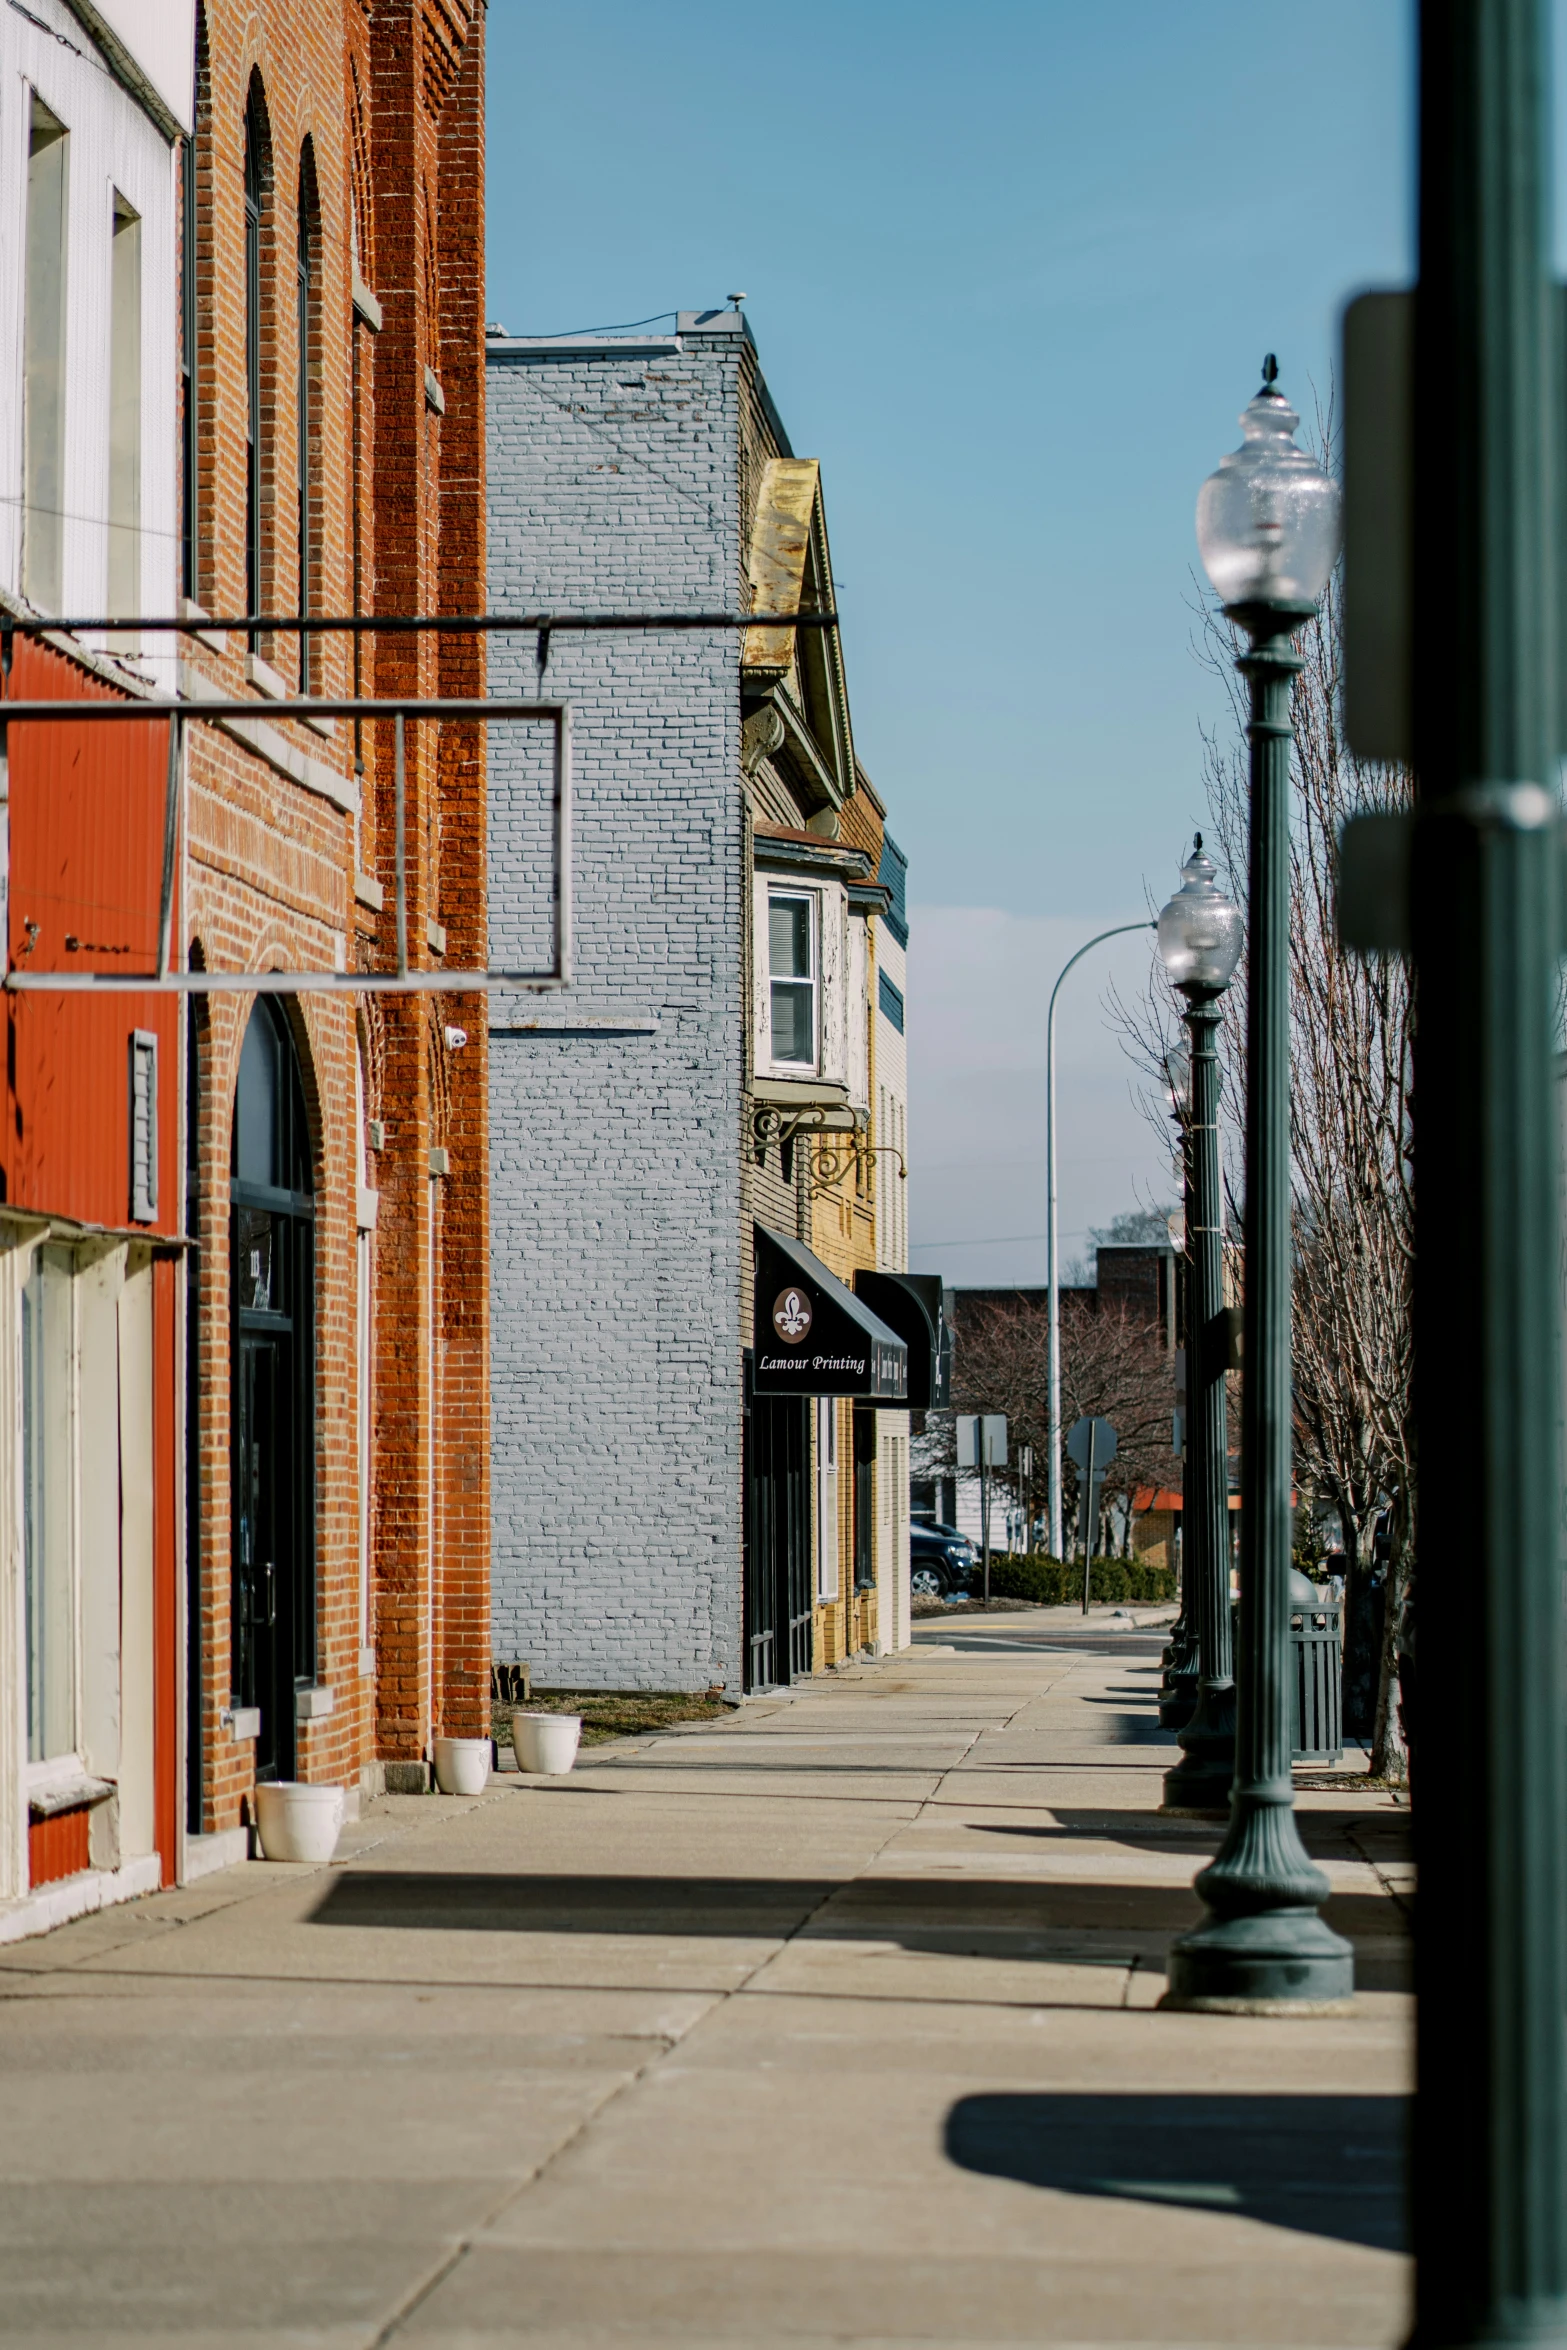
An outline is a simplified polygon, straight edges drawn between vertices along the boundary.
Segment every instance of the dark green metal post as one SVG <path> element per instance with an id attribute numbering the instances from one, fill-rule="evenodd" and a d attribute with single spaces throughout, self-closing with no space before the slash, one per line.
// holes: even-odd
<path id="1" fill-rule="evenodd" d="M 1164 1776 L 1164 1811 L 1222 1815 L 1228 1811 L 1235 1758 L 1235 1702 L 1229 1581 L 1228 1444 L 1223 1313 L 1222 1207 L 1218 1129 L 1220 1073 L 1217 1049 L 1221 990 L 1186 988 L 1192 1095 L 1187 1126 L 1187 1408 L 1182 1577 L 1195 1627 L 1198 1673 L 1195 1709 L 1178 1736 L 1183 1759 Z"/>
<path id="2" fill-rule="evenodd" d="M 1158 1719 L 1162 1728 L 1179 1731 L 1191 1720 L 1197 1703 L 1199 1667 L 1198 1614 L 1192 1556 L 1193 1475 L 1188 1408 L 1182 1463 L 1180 1606 L 1162 1657 Z M 1193 1212 L 1193 1171 L 1190 1120 L 1175 1112 L 1181 1134 L 1186 1248 L 1183 1259 L 1176 1259 L 1177 1291 L 1180 1307 L 1178 1326 L 1186 1357 L 1189 1405 L 1192 1356 L 1192 1290 L 1190 1249 Z"/>
<path id="3" fill-rule="evenodd" d="M 1168 2004 L 1225 2010 L 1300 2009 L 1338 2004 L 1353 1992 L 1353 1952 L 1317 1915 L 1329 1882 L 1306 1855 L 1295 1821 L 1291 1772 L 1293 1713 L 1289 1614 L 1292 1460 L 1288 906 L 1290 813 L 1291 686 L 1301 661 L 1289 641 L 1313 607 L 1255 603 L 1229 608 L 1253 641 L 1239 665 L 1250 685 L 1250 862 L 1242 1444 L 1241 1639 L 1234 1782 L 1229 1827 L 1216 1860 L 1195 1879 L 1211 1917 L 1171 1948 Z"/>
<path id="4" fill-rule="evenodd" d="M 1559 400 L 1550 279 L 1547 44 L 1544 0 L 1424 0 L 1420 13 L 1420 283 L 1416 322 L 1414 723 L 1418 794 L 1411 918 L 1418 991 L 1416 1409 L 1425 1498 L 1419 1521 L 1419 1711 L 1416 1761 L 1418 2076 L 1413 2172 L 1418 2347 L 1567 2343 L 1567 1763 L 1564 1759 L 1558 1088 L 1553 1054 L 1560 943 L 1556 684 L 1559 614 L 1553 436 Z"/>

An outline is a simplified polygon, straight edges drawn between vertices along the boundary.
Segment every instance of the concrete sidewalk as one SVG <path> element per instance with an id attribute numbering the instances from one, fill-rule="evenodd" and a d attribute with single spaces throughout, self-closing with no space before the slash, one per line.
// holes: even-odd
<path id="1" fill-rule="evenodd" d="M 853 2345 L 1390 2344 L 1402 2335 L 1407 2289 L 1396 2176 L 1408 2061 L 1406 1817 L 1383 1796 L 1306 1795 L 1308 1838 L 1333 1879 L 1332 1918 L 1356 1940 L 1363 1990 L 1350 2017 L 1272 2022 L 1155 2013 L 1169 1938 L 1198 1913 L 1188 1882 L 1214 1836 L 1154 1812 L 1171 1745 L 1154 1721 L 1159 1635 L 1018 1616 L 940 1626 L 944 1642 L 747 1705 L 730 1721 L 596 1750 L 568 1781 L 495 1780 L 482 1799 L 388 1798 L 349 1831 L 329 1872 L 252 1864 L 0 1952 L 0 2342 L 77 2345 L 538 2347 Z"/>

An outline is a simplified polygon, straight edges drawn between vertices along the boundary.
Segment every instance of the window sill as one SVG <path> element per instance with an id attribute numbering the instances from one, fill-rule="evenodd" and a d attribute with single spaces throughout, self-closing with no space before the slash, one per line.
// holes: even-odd
<path id="1" fill-rule="evenodd" d="M 380 333 L 383 327 L 383 311 L 378 299 L 361 275 L 355 264 L 352 269 L 351 294 L 353 310 L 373 332 Z"/>
<path id="2" fill-rule="evenodd" d="M 253 653 L 247 653 L 245 660 L 245 679 L 269 698 L 280 700 L 287 698 L 289 690 L 282 676 L 266 661 Z"/>
<path id="3" fill-rule="evenodd" d="M 182 596 L 179 602 L 178 617 L 187 622 L 205 622 L 209 617 L 206 611 L 192 599 Z M 227 632 L 198 630 L 197 640 L 215 653 L 222 654 L 227 650 L 228 641 Z"/>
<path id="4" fill-rule="evenodd" d="M 72 1777 L 43 1784 L 29 1783 L 28 1808 L 31 1819 L 44 1819 L 66 1812 L 95 1806 L 107 1800 L 117 1792 L 113 1783 L 84 1773 L 79 1768 Z"/>
<path id="5" fill-rule="evenodd" d="M 754 1098 L 784 1106 L 846 1106 L 849 1100 L 849 1090 L 846 1084 L 807 1072 L 771 1070 L 757 1073 L 749 1087 Z"/>

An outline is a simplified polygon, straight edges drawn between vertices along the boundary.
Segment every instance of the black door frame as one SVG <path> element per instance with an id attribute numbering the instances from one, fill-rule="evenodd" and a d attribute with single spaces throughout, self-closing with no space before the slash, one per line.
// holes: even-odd
<path id="1" fill-rule="evenodd" d="M 263 1718 L 255 1755 L 257 1779 L 289 1779 L 297 1768 L 297 1691 L 317 1678 L 316 1588 L 314 1218 L 311 1146 L 297 1049 L 287 1017 L 271 998 L 261 997 L 250 1018 L 266 1020 L 273 1047 L 273 1183 L 233 1173 L 230 1182 L 231 1354 L 231 1691 L 235 1706 L 260 1706 Z M 260 1459 L 254 1448 L 265 1433 L 268 1458 Z M 269 1391 L 264 1412 L 258 1409 L 261 1381 Z M 234 1168 L 239 1154 L 237 1094 Z"/>
<path id="2" fill-rule="evenodd" d="M 751 1383 L 751 1352 L 746 1350 L 744 1494 L 745 1685 L 748 1691 L 784 1685 L 810 1676 L 813 1648 L 809 1491 L 809 1398 L 754 1396 Z"/>

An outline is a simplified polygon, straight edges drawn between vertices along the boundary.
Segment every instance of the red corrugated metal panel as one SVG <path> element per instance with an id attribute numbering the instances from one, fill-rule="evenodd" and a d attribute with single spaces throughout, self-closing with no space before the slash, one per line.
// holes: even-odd
<path id="1" fill-rule="evenodd" d="M 90 1808 L 81 1807 L 29 1822 L 29 1884 L 33 1888 L 86 1871 L 90 1864 L 89 1830 Z"/>
<path id="2" fill-rule="evenodd" d="M 72 727 L 69 721 L 13 728 L 9 737 L 9 951 L 12 966 L 34 970 L 147 969 L 156 962 L 167 762 L 166 720 Z M 180 1222 L 177 1146 L 180 1070 L 178 998 L 122 994 L 100 998 L 8 994 L 6 1115 L 0 1160 L 8 1202 L 118 1227 L 129 1222 L 129 1039 L 138 1028 L 159 1037 L 159 1187 L 156 1229 L 177 1230 Z M 8 691 L 18 698 L 108 698 L 114 690 L 48 647 L 18 639 Z"/>

